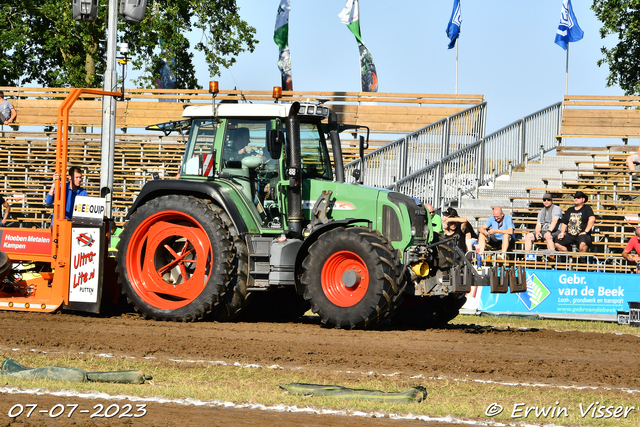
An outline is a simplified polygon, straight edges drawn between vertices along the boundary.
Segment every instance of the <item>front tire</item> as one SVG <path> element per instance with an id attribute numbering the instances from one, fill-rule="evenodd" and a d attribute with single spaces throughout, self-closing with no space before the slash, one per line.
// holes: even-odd
<path id="1" fill-rule="evenodd" d="M 301 281 L 304 286 L 304 298 L 310 301 L 313 312 L 319 315 L 323 325 L 348 329 L 373 327 L 387 318 L 392 313 L 399 295 L 399 262 L 389 242 L 379 233 L 362 227 L 338 228 L 321 235 L 310 247 L 308 255 L 302 265 L 304 271 Z"/>
<path id="2" fill-rule="evenodd" d="M 202 319 L 218 304 L 228 285 L 233 257 L 233 250 L 228 233 L 221 221 L 207 206 L 209 202 L 186 196 L 169 195 L 152 200 L 138 208 L 131 216 L 120 237 L 117 260 L 122 291 L 137 310 L 146 317 L 157 320 L 190 321 Z"/>

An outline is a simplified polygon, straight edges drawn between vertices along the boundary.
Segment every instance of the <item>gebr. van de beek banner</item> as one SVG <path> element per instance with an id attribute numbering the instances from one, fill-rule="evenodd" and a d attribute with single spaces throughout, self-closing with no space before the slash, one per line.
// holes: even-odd
<path id="1" fill-rule="evenodd" d="M 619 311 L 629 311 L 628 302 L 640 302 L 640 276 L 634 274 L 526 269 L 527 281 L 527 293 L 491 294 L 489 287 L 476 287 L 467 296 L 467 302 L 461 311 L 465 312 L 476 311 L 494 313 L 537 314 L 541 317 L 547 317 L 573 319 L 582 319 L 615 320 Z"/>

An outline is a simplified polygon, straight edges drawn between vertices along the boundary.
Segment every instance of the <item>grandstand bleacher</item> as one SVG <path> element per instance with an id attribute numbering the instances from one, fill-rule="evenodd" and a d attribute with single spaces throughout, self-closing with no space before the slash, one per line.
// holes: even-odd
<path id="1" fill-rule="evenodd" d="M 523 173 L 531 177 L 527 185 L 522 185 L 519 193 L 506 196 L 508 203 L 491 203 L 490 206 L 501 205 L 506 212 L 511 214 L 517 229 L 516 251 L 510 255 L 504 263 L 510 265 L 522 265 L 530 268 L 583 270 L 588 271 L 635 273 L 635 263 L 629 263 L 620 256 L 639 223 L 640 202 L 640 182 L 632 181 L 626 163 L 626 155 L 637 151 L 637 147 L 624 144 L 617 145 L 609 144 L 603 147 L 582 146 L 578 147 L 558 147 L 556 164 L 572 162 L 574 167 L 557 167 L 557 174 L 551 170 L 541 178 L 535 163 L 530 163 Z M 535 228 L 537 213 L 543 207 L 541 196 L 546 192 L 553 194 L 555 203 L 565 210 L 573 205 L 573 195 L 578 189 L 590 196 L 587 202 L 592 208 L 597 217 L 590 252 L 549 253 L 544 246 L 539 246 L 534 260 L 527 260 L 524 251 L 524 237 Z M 478 226 L 492 213 L 486 209 L 486 214 L 473 216 Z M 488 252 L 484 258 L 495 261 L 497 253 Z M 546 156 L 544 161 L 548 162 L 552 159 Z"/>
<path id="2" fill-rule="evenodd" d="M 528 151 L 538 151 L 519 164 L 499 158 L 500 151 L 484 153 L 485 161 L 493 161 L 492 170 L 484 170 L 477 181 L 470 172 L 467 181 L 484 186 L 476 190 L 477 197 L 469 196 L 474 190 L 465 188 L 466 196 L 453 194 L 449 199 L 476 228 L 490 215 L 492 206 L 500 206 L 513 217 L 518 233 L 516 251 L 503 262 L 542 268 L 558 268 L 558 262 L 576 269 L 600 268 L 604 271 L 632 271 L 620 255 L 638 222 L 640 202 L 626 168 L 625 157 L 638 149 L 628 143 L 629 138 L 640 137 L 640 120 L 635 121 L 635 111 L 614 113 L 630 120 L 615 122 L 617 126 L 580 126 L 581 121 L 594 120 L 594 112 L 584 113 L 585 108 L 600 102 L 605 104 L 607 114 L 626 102 L 637 103 L 637 100 L 615 102 L 608 98 L 590 101 L 566 99 L 561 128 L 552 135 L 560 145 L 541 147 L 541 142 L 521 145 Z M 55 154 L 55 132 L 0 131 L 2 192 L 12 205 L 11 226 L 28 227 L 46 227 L 50 218 L 50 208 L 44 205 L 45 195 L 51 184 Z M 361 94 L 339 93 L 291 92 L 293 99 L 328 99 L 347 121 L 368 125 L 380 134 L 404 134 L 463 110 L 466 106 L 483 102 L 481 96 L 447 98 L 427 95 L 387 94 L 376 94 L 376 98 L 362 98 Z M 133 134 L 117 133 L 116 140 L 113 214 L 119 224 L 143 185 L 155 173 L 171 179 L 178 170 L 184 146 L 180 136 L 165 136 L 160 133 Z M 587 254 L 551 254 L 539 250 L 534 261 L 526 260 L 523 252 L 525 235 L 534 228 L 538 210 L 542 207 L 541 196 L 546 191 L 558 196 L 554 200 L 564 210 L 573 204 L 572 194 L 579 189 L 589 195 L 589 202 L 597 216 L 593 250 Z M 85 175 L 84 187 L 93 195 L 97 195 L 100 172 L 100 133 L 70 133 L 69 164 L 82 167 Z M 157 97 L 170 96 L 159 91 L 130 93 L 125 110 L 133 127 L 159 120 L 147 118 L 160 107 L 182 107 L 183 103 L 157 103 Z M 53 104 L 27 103 L 18 116 L 24 119 L 22 123 L 46 125 L 50 114 L 39 115 L 35 108 L 53 109 Z M 565 138 L 581 137 L 621 138 L 621 144 L 575 147 L 562 143 Z M 262 101 L 271 95 L 266 93 L 232 91 L 224 95 L 229 99 L 245 97 Z M 346 162 L 356 157 L 357 147 L 347 136 L 343 141 Z M 183 102 L 211 102 L 208 95 L 191 91 L 183 96 Z M 483 181 L 492 171 L 506 171 L 509 178 L 495 177 L 488 187 Z M 383 138 L 373 140 L 369 151 L 379 148 L 388 141 Z M 86 115 L 81 125 L 92 126 L 98 116 Z M 41 90 L 28 93 L 33 97 L 53 93 Z M 458 167 L 466 167 L 470 158 L 461 158 Z M 464 141 L 461 151 L 474 144 L 474 140 Z M 501 135 L 479 134 L 486 141 Z M 383 106 L 365 105 L 368 102 L 388 102 Z M 458 181 L 443 181 L 444 185 L 459 185 Z M 461 168 L 448 174 L 459 178 Z M 136 102 L 142 110 L 132 114 Z M 180 118 L 177 109 L 170 118 Z M 25 96 L 25 91 L 16 90 L 17 95 Z M 555 155 L 543 154 L 555 148 Z M 455 160 L 455 154 L 449 154 L 450 161 Z M 510 139 L 505 146 L 515 144 Z M 532 134 L 532 141 L 540 137 Z"/>
<path id="3" fill-rule="evenodd" d="M 51 184 L 55 155 L 55 131 L 31 131 L 34 127 L 54 129 L 56 122 L 57 109 L 68 92 L 69 88 L 18 88 L 2 87 L 7 98 L 11 100 L 18 113 L 16 121 L 22 129 L 14 132 L 7 127 L 0 130 L 2 192 L 12 205 L 10 226 L 25 227 L 30 226 L 46 227 L 49 223 L 51 208 L 44 205 L 45 196 Z M 211 94 L 203 90 L 185 90 L 180 92 L 150 89 L 131 89 L 125 91 L 125 101 L 118 101 L 116 124 L 120 131 L 116 134 L 114 175 L 113 214 L 118 224 L 122 223 L 128 209 L 144 184 L 156 173 L 161 177 L 173 178 L 178 170 L 184 147 L 181 136 L 165 136 L 159 132 L 140 133 L 139 128 L 162 121 L 179 120 L 185 104 L 211 104 Z M 334 92 L 283 92 L 284 99 L 290 101 L 319 101 L 331 106 L 337 113 L 339 121 L 368 126 L 373 134 L 367 153 L 386 144 L 391 140 L 428 124 L 442 120 L 473 105 L 483 104 L 483 95 Z M 83 185 L 91 195 L 97 195 L 100 178 L 101 134 L 91 132 L 93 126 L 101 126 L 101 102 L 84 95 L 71 112 L 71 123 L 77 127 L 85 127 L 91 131 L 69 133 L 69 164 L 80 166 L 84 173 Z M 253 102 L 273 102 L 272 93 L 264 91 L 233 91 L 221 91 L 217 98 L 217 102 L 236 102 L 240 99 Z M 358 141 L 343 133 L 343 154 L 346 162 L 358 156 Z M 158 100 L 177 101 L 159 103 Z"/>

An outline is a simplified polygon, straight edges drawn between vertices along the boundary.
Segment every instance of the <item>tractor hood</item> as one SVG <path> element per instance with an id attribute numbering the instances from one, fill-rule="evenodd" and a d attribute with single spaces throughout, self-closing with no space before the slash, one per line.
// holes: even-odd
<path id="1" fill-rule="evenodd" d="M 354 184 L 349 184 L 316 180 L 305 180 L 303 187 L 303 211 L 306 218 L 310 219 L 316 203 L 315 195 L 322 194 L 322 191 L 332 191 L 331 201 L 329 204 L 328 217 L 334 220 L 343 220 L 356 218 L 370 221 L 373 228 L 378 230 L 389 238 L 395 247 L 404 248 L 411 243 L 413 238 L 426 238 L 429 234 L 426 221 L 426 211 L 423 205 L 414 199 L 402 194 L 388 190 Z"/>

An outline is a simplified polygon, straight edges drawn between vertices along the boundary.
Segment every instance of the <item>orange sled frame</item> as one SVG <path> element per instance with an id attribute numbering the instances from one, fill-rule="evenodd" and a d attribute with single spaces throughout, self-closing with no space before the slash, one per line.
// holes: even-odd
<path id="1" fill-rule="evenodd" d="M 51 312 L 69 303 L 69 293 L 71 265 L 72 221 L 65 219 L 66 193 L 66 176 L 68 152 L 68 131 L 70 110 L 79 97 L 83 94 L 120 97 L 121 93 L 85 88 L 74 88 L 58 108 L 55 171 L 61 178 L 55 183 L 56 187 L 54 199 L 52 229 L 34 229 L 0 227 L 0 248 L 8 257 L 10 263 L 34 263 L 45 267 L 31 278 L 18 281 L 12 285 L 4 286 L 0 285 L 0 310 Z M 102 242 L 106 241 L 108 230 L 103 237 Z M 82 311 L 96 311 L 90 308 Z"/>

